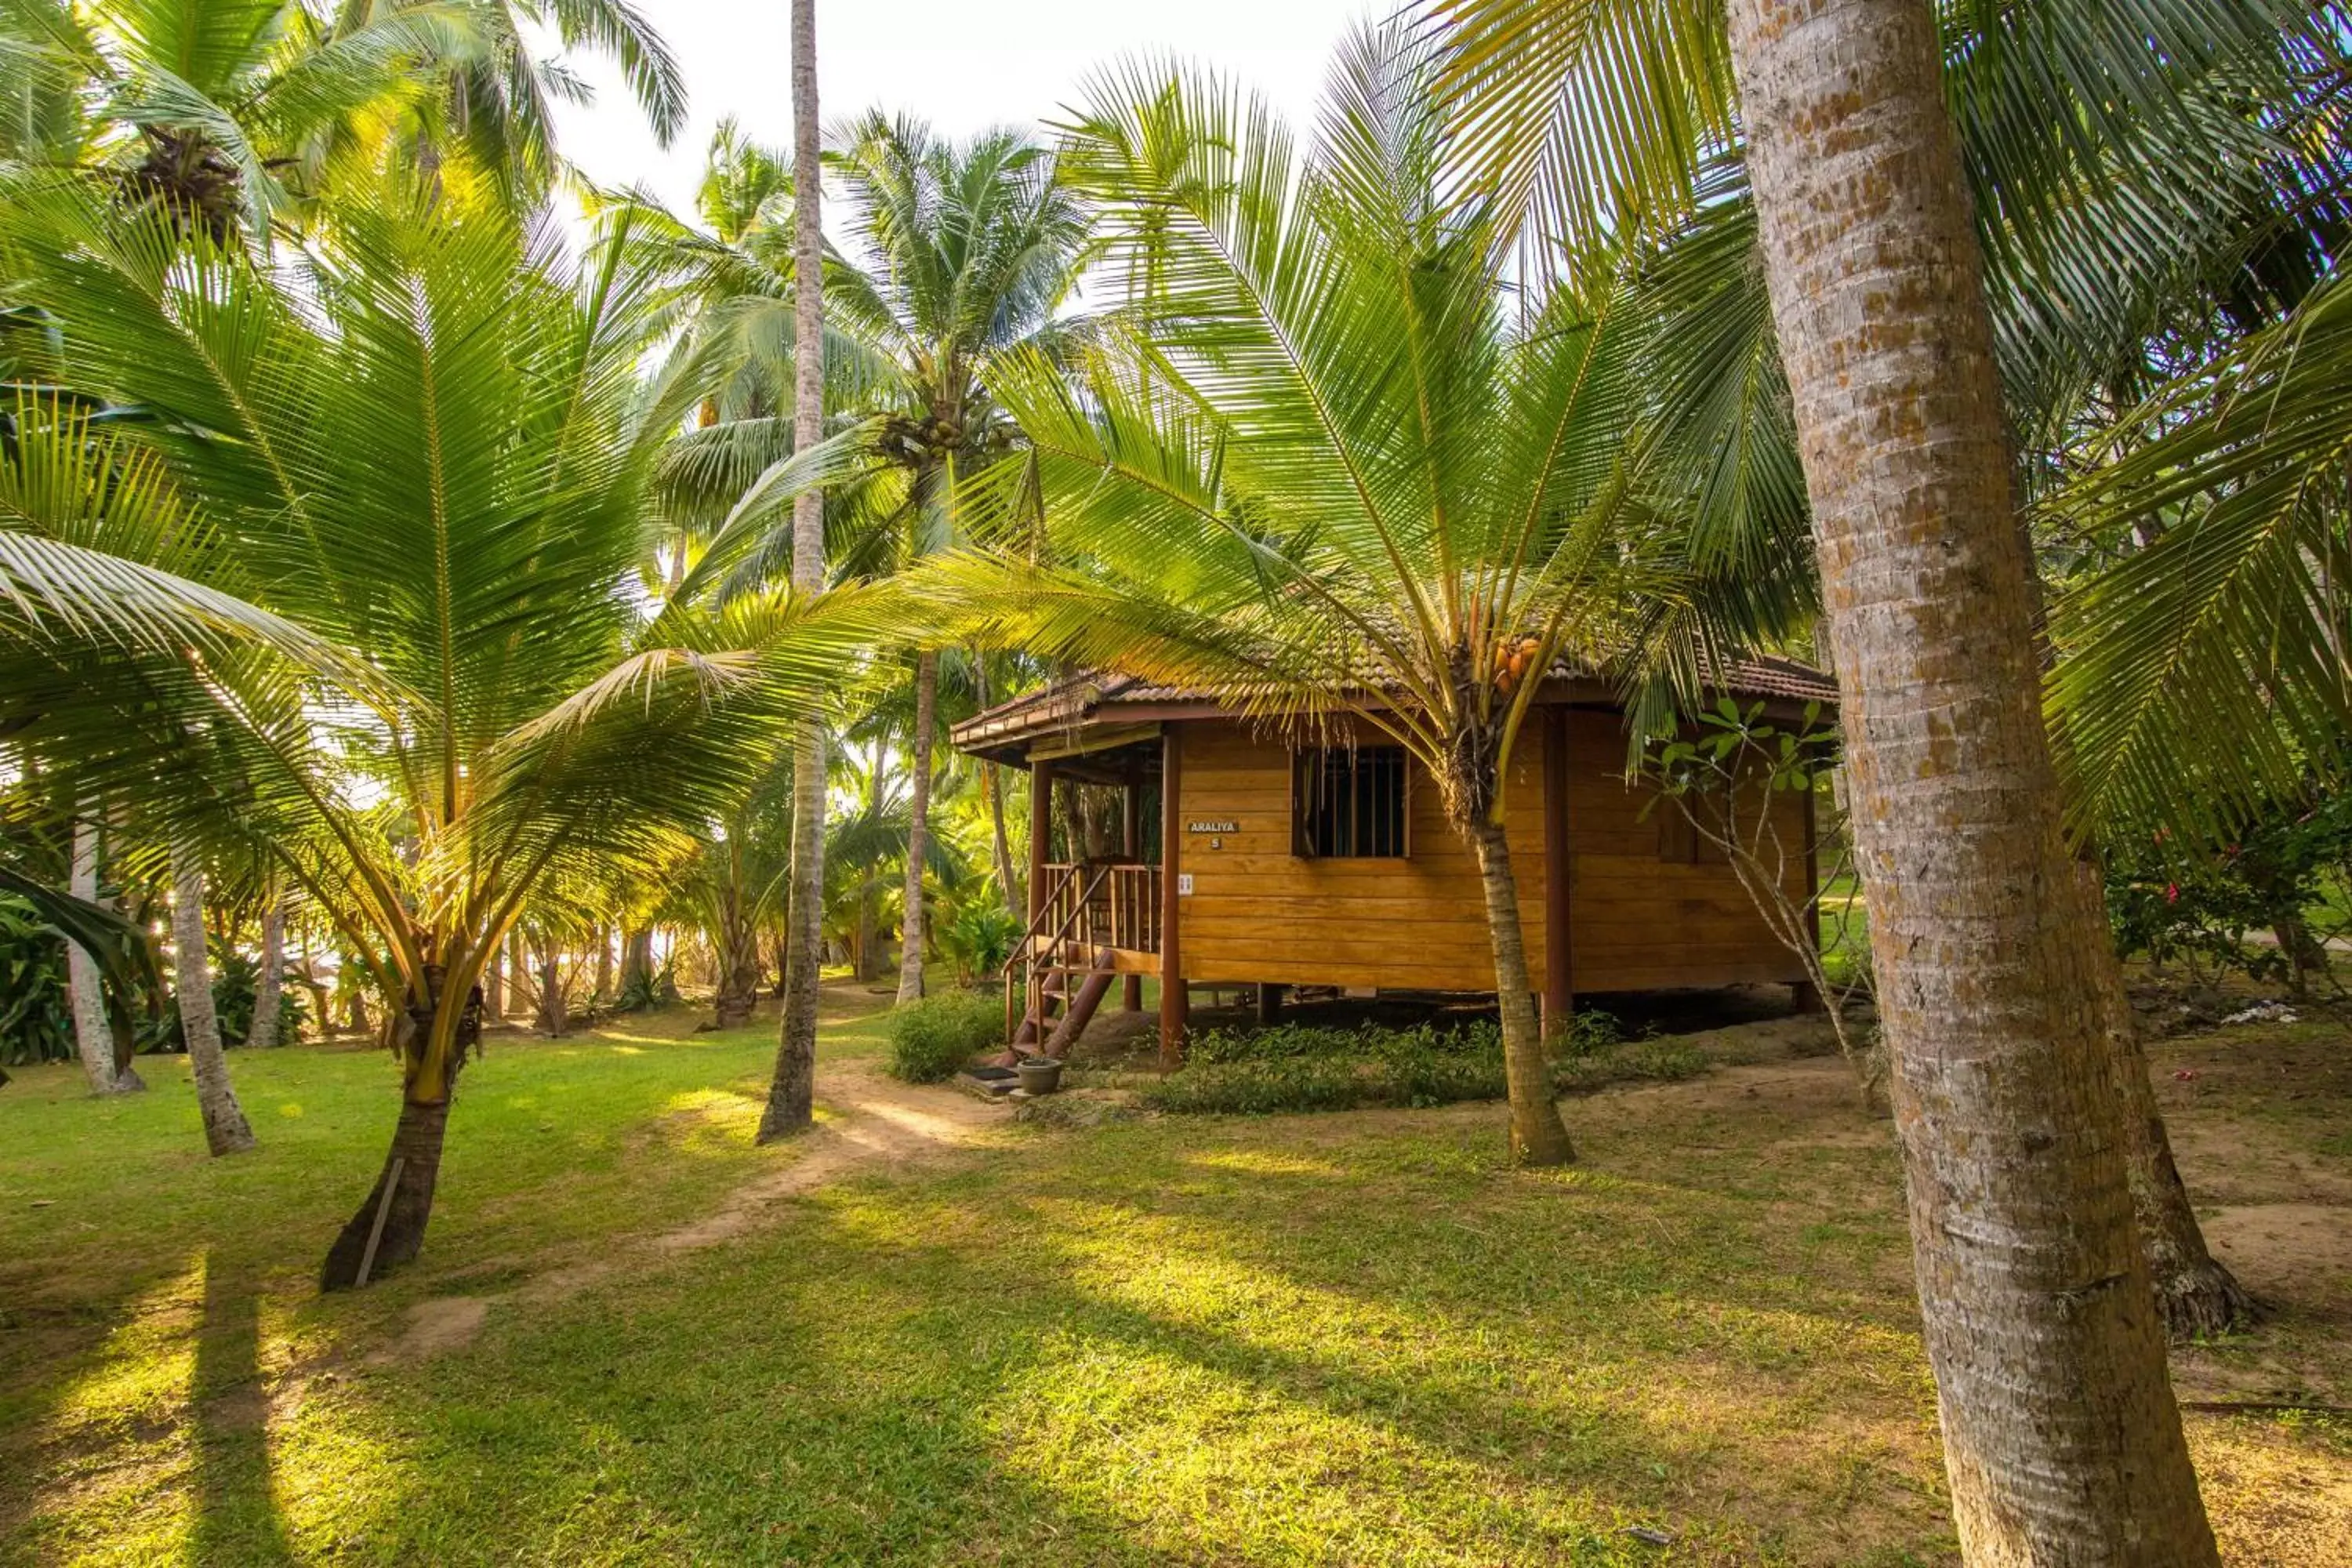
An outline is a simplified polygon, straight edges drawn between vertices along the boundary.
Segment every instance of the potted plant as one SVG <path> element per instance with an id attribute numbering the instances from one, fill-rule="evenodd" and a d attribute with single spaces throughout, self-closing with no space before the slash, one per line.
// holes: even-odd
<path id="1" fill-rule="evenodd" d="M 1049 1057 L 1037 1056 L 1024 1058 L 1016 1066 L 1023 1089 L 1032 1096 L 1048 1095 L 1057 1091 L 1063 1066 L 1062 1060 Z"/>

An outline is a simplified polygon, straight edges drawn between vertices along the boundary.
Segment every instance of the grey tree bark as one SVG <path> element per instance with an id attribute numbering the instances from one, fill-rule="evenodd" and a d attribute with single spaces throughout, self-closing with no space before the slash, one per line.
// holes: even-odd
<path id="1" fill-rule="evenodd" d="M 1925 1324 L 1961 1549 L 1969 1564 L 2213 1564 L 2217 1560 L 2173 1400 L 2147 1264 L 2135 1233 L 2125 1128 L 2093 968 L 2105 931 L 2086 928 L 2063 837 L 2031 630 L 2031 569 L 2012 519 L 2010 460 L 1969 195 L 1942 92 L 1937 21 L 1926 0 L 1732 0 L 1730 21 L 1769 291 L 1796 414 L 1843 707 L 1858 864 L 1870 910 Z"/>
<path id="2" fill-rule="evenodd" d="M 1516 1163 L 1532 1166 L 1558 1165 L 1573 1161 L 1574 1150 L 1554 1097 L 1528 969 L 1523 931 L 1507 836 L 1502 826 L 1482 812 L 1467 829 L 1479 863 L 1495 966 L 1510 1116 L 1511 1153 Z"/>
<path id="3" fill-rule="evenodd" d="M 794 784 L 785 982 L 776 1064 L 756 1140 L 763 1143 L 812 1126 L 821 933 L 824 816 L 824 739 L 821 715 L 813 710 L 801 719 L 794 738 Z M 794 449 L 807 451 L 823 439 L 821 144 L 816 76 L 814 0 L 792 0 L 790 57 L 794 122 Z M 822 494 L 812 489 L 794 498 L 793 582 L 796 593 L 818 593 L 824 584 Z"/>
<path id="4" fill-rule="evenodd" d="M 924 955 L 927 930 L 923 894 L 938 679 L 938 654 L 927 648 L 918 654 L 916 672 L 916 709 L 909 802 L 909 826 L 902 925 L 902 947 L 897 1003 L 903 1005 L 920 999 L 924 994 Z"/>
<path id="5" fill-rule="evenodd" d="M 281 1005 L 285 960 L 285 931 L 286 906 L 283 892 L 274 892 L 263 917 L 261 954 L 257 976 L 253 1021 L 247 1037 L 248 1046 L 258 1048 L 273 1048 L 280 1043 Z"/>
<path id="6" fill-rule="evenodd" d="M 175 846 L 172 857 L 174 885 L 172 915 L 176 998 L 208 1147 L 215 1156 L 251 1150 L 257 1142 L 229 1080 L 212 993 L 205 921 L 205 877 L 200 862 L 184 847 Z"/>
<path id="7" fill-rule="evenodd" d="M 70 941 L 67 943 L 69 987 L 78 1054 L 94 1095 L 136 1092 L 146 1086 L 136 1072 L 126 1065 L 118 1069 L 116 1049 L 103 993 L 103 978 L 97 962 L 86 950 Z M 95 821 L 77 820 L 74 830 L 69 889 L 74 897 L 94 903 L 98 901 L 100 834 Z"/>

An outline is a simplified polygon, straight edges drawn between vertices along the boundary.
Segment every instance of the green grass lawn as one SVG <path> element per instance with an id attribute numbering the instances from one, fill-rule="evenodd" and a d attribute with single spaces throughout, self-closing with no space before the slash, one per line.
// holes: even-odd
<path id="1" fill-rule="evenodd" d="M 144 1060 L 154 1093 L 97 1104 L 61 1068 L 28 1070 L 0 1100 L 0 1560 L 10 1563 L 1940 1563 L 1953 1561 L 1893 1155 L 1884 1126 L 1856 1115 L 1836 1061 L 1782 1061 L 1569 1101 L 1583 1162 L 1567 1173 L 1507 1170 L 1496 1107 L 1004 1129 L 918 1169 L 860 1168 L 774 1208 L 725 1245 L 672 1254 L 642 1245 L 811 1151 L 750 1148 L 772 1026 L 677 1038 L 668 1021 L 553 1043 L 499 1038 L 461 1083 L 438 1210 L 420 1263 L 364 1293 L 320 1300 L 308 1279 L 333 1228 L 370 1180 L 394 1107 L 393 1069 L 376 1055 L 314 1047 L 231 1058 L 262 1152 L 206 1161 L 184 1068 Z M 2195 1427 L 2225 1531 L 2291 1549 L 2241 1560 L 2319 1563 L 2352 1506 L 2298 1523 L 2264 1500 L 2299 1475 L 2333 1508 L 2352 1495 L 2352 1461 L 2334 1427 L 2231 1419 Z M 428 1358 L 398 1351 L 413 1307 L 456 1294 L 494 1299 L 478 1336 Z M 824 1035 L 832 1081 L 879 1047 L 873 1019 L 841 1016 Z M 2284 1111 L 2264 1135 L 2316 1148 L 2334 1124 Z M 2259 1353 L 2296 1355 L 2326 1334 L 2324 1307 Z"/>

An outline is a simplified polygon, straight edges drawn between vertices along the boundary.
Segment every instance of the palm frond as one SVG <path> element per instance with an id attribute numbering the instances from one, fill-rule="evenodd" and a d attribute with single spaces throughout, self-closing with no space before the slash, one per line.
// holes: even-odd
<path id="1" fill-rule="evenodd" d="M 2263 798 L 2291 798 L 2333 764 L 2352 728 L 2352 661 L 2347 661 L 2347 522 L 2352 482 L 2352 412 L 2340 392 L 2352 370 L 2352 289 L 2339 278 L 2284 322 L 2250 339 L 2215 371 L 2179 383 L 2134 416 L 2128 428 L 2162 432 L 2052 500 L 2052 510 L 2097 532 L 2133 529 L 2147 542 L 2084 579 L 2053 606 L 2052 634 L 2061 655 L 2048 685 L 2053 728 L 2074 777 L 2077 829 L 2125 819 L 2215 830 Z"/>

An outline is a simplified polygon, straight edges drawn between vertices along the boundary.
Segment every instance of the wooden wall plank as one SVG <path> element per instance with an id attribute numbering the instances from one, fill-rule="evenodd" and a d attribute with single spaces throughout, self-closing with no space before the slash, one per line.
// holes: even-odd
<path id="1" fill-rule="evenodd" d="M 1188 725 L 1175 825 L 1193 892 L 1183 898 L 1181 972 L 1190 979 L 1449 990 L 1491 990 L 1494 976 L 1475 857 L 1444 821 L 1432 782 L 1417 775 L 1410 789 L 1410 858 L 1304 860 L 1290 855 L 1290 759 L 1286 745 L 1233 722 Z M 1661 863 L 1657 810 L 1643 815 L 1644 795 L 1622 782 L 1624 742 L 1615 715 L 1577 710 L 1567 715 L 1571 985 L 1580 992 L 1792 979 L 1801 973 L 1797 960 L 1774 941 L 1727 865 Z M 1542 725 L 1528 725 L 1507 773 L 1506 814 L 1528 950 L 1545 951 Z M 1231 832 L 1192 834 L 1190 823 L 1231 821 Z M 1803 869 L 1791 856 L 1790 885 L 1801 890 Z M 1801 828 L 1795 796 L 1781 805 Z"/>

